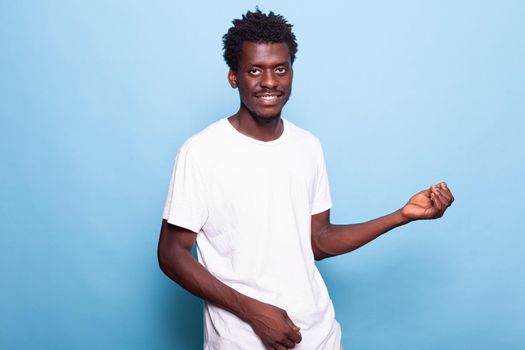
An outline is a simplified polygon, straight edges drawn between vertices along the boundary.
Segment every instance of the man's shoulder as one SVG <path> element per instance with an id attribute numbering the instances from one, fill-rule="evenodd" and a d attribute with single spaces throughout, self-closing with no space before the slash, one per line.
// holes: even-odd
<path id="1" fill-rule="evenodd" d="M 205 151 L 217 146 L 219 140 L 224 139 L 225 128 L 224 127 L 224 118 L 216 121 L 211 124 L 202 130 L 198 132 L 186 140 L 180 148 L 180 151 L 191 152 L 198 152 Z"/>
<path id="2" fill-rule="evenodd" d="M 320 145 L 320 141 L 318 137 L 314 135 L 311 131 L 308 130 L 298 126 L 292 122 L 288 120 L 286 120 L 289 130 L 290 135 L 295 139 L 308 144 L 315 147 L 319 147 Z"/>

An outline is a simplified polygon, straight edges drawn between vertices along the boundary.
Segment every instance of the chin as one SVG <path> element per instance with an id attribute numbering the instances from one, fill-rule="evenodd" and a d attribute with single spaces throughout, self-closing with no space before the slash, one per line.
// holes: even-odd
<path id="1" fill-rule="evenodd" d="M 266 122 L 270 122 L 279 119 L 281 116 L 281 112 L 280 112 L 276 114 L 267 115 L 263 115 L 254 113 L 252 113 L 252 118 L 253 116 L 256 120 Z"/>
<path id="2" fill-rule="evenodd" d="M 279 119 L 281 116 L 281 110 L 271 113 L 270 112 L 264 113 L 258 113 L 257 111 L 249 110 L 250 115 L 255 119 L 262 122 L 270 122 Z"/>

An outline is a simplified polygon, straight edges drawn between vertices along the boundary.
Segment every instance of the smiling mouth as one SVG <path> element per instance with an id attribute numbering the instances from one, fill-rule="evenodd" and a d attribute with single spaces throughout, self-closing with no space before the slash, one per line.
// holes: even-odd
<path id="1" fill-rule="evenodd" d="M 262 99 L 264 101 L 274 101 L 281 97 L 280 95 L 266 95 L 262 96 L 257 96 L 257 98 Z"/>
<path id="2" fill-rule="evenodd" d="M 264 93 L 262 94 L 258 94 L 254 96 L 261 102 L 266 105 L 272 105 L 278 103 L 281 99 L 283 95 L 282 93 Z"/>

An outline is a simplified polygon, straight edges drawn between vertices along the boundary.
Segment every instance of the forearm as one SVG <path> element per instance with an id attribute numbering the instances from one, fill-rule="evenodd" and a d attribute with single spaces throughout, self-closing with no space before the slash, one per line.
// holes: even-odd
<path id="1" fill-rule="evenodd" d="M 246 320 L 248 316 L 247 305 L 256 300 L 236 291 L 219 280 L 215 277 L 199 263 L 195 259 L 190 252 L 182 248 L 178 248 L 168 252 L 159 252 L 159 263 L 162 270 L 167 276 L 193 294 L 207 301 L 217 305 L 231 312 L 240 318 Z"/>
<path id="2" fill-rule="evenodd" d="M 392 213 L 370 221 L 356 224 L 340 225 L 327 224 L 326 226 L 318 228 L 319 233 L 313 243 L 315 248 L 314 251 L 316 260 L 320 260 L 328 257 L 340 255 L 355 250 L 394 228 L 405 224 L 411 221 L 403 216 L 400 209 Z"/>

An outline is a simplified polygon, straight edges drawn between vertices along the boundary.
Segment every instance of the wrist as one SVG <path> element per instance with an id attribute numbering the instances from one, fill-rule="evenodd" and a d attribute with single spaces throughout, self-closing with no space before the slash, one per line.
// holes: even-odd
<path id="1" fill-rule="evenodd" d="M 250 319 L 253 314 L 253 308 L 258 301 L 257 300 L 241 294 L 240 297 L 237 302 L 238 306 L 238 309 L 237 316 L 247 323 L 249 323 Z"/>
<path id="2" fill-rule="evenodd" d="M 406 225 L 404 224 L 411 223 L 409 222 L 416 220 L 412 218 L 406 216 L 403 212 L 404 207 L 399 209 L 393 213 L 397 224 L 397 226 Z"/>

